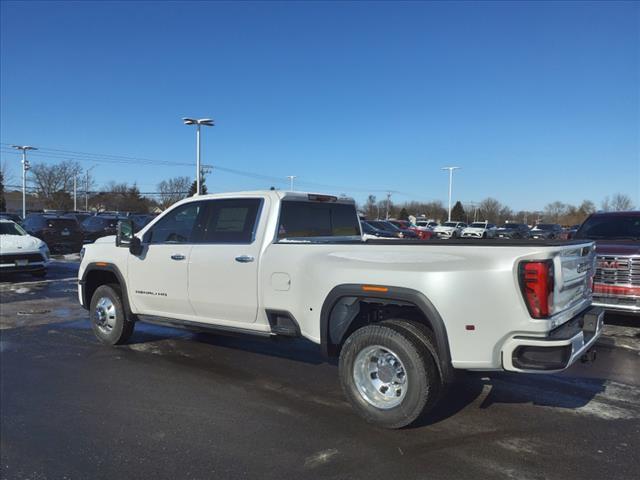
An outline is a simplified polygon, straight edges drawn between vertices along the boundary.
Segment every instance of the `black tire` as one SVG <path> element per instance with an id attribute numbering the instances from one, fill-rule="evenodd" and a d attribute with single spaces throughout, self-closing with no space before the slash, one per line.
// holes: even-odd
<path id="1" fill-rule="evenodd" d="M 32 272 L 32 276 L 39 278 L 43 278 L 46 277 L 47 273 L 47 269 L 41 269 L 43 270 L 39 270 Z"/>
<path id="2" fill-rule="evenodd" d="M 368 422 L 377 426 L 393 429 L 401 428 L 410 425 L 428 413 L 438 400 L 443 385 L 432 353 L 417 333 L 413 333 L 394 324 L 384 323 L 366 326 L 355 331 L 346 341 L 342 348 L 340 356 L 339 371 L 342 388 L 353 408 Z M 389 408 L 381 408 L 375 405 L 360 391 L 356 382 L 356 361 L 358 354 L 373 346 L 378 346 L 396 355 L 401 362 L 406 379 L 406 391 L 399 404 Z"/>
<path id="3" fill-rule="evenodd" d="M 125 343 L 130 337 L 134 330 L 135 322 L 128 318 L 123 306 L 121 288 L 116 284 L 100 285 L 95 291 L 90 302 L 90 318 L 93 331 L 100 342 L 109 345 L 116 345 Z M 106 310 L 102 304 L 99 308 L 98 304 L 104 299 L 109 308 Z M 104 317 L 98 312 L 102 309 Z"/>

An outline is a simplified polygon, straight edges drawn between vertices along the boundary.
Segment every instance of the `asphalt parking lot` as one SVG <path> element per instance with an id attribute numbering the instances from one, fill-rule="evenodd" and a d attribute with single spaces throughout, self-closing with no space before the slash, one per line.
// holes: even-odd
<path id="1" fill-rule="evenodd" d="M 323 361 L 316 346 L 300 340 L 269 340 L 211 335 L 139 324 L 130 344 L 112 349 L 96 343 L 85 312 L 77 303 L 75 284 L 76 257 L 56 259 L 45 282 L 27 276 L 4 278 L 0 283 L 0 445 L 1 477 L 8 479 L 189 478 L 329 478 L 448 479 L 471 478 L 556 479 L 637 478 L 640 463 L 640 321 L 625 317 L 607 317 L 606 335 L 598 345 L 598 360 L 592 365 L 578 364 L 560 376 L 529 376 L 502 374 L 462 374 L 438 410 L 422 425 L 398 431 L 378 430 L 367 425 L 351 411 L 339 388 L 336 366 Z"/>

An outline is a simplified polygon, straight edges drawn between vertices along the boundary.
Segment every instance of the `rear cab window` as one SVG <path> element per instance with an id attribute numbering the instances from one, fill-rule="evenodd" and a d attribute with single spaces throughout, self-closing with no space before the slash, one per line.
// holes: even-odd
<path id="1" fill-rule="evenodd" d="M 355 236 L 359 240 L 361 236 L 360 224 L 354 204 L 340 203 L 328 201 L 319 202 L 299 200 L 290 200 L 284 199 L 281 203 L 280 217 L 278 227 L 277 240 L 281 242 L 294 241 L 311 241 L 334 240 L 338 238 L 353 240 Z"/>

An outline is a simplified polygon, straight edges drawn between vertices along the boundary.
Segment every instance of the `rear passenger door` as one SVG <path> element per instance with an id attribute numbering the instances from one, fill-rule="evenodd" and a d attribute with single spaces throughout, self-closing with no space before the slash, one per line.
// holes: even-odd
<path id="1" fill-rule="evenodd" d="M 262 207 L 267 198 L 244 198 L 207 200 L 207 211 L 205 219 L 192 248 L 189 261 L 189 298 L 193 309 L 199 321 L 239 327 L 255 322 L 258 308 L 258 273 L 261 244 L 258 240 L 259 217 L 266 209 Z"/>

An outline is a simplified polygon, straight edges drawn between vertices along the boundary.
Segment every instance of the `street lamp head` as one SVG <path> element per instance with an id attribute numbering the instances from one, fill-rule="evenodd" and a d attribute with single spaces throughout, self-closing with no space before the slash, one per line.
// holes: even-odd
<path id="1" fill-rule="evenodd" d="M 31 150 L 37 150 L 37 147 L 27 146 L 11 145 L 11 147 L 15 149 L 24 151 Z"/>
<path id="2" fill-rule="evenodd" d="M 214 126 L 214 122 L 213 119 L 206 118 L 202 119 L 199 119 L 187 118 L 186 117 L 182 119 L 184 124 L 187 125 L 199 125 L 210 126 Z"/>

